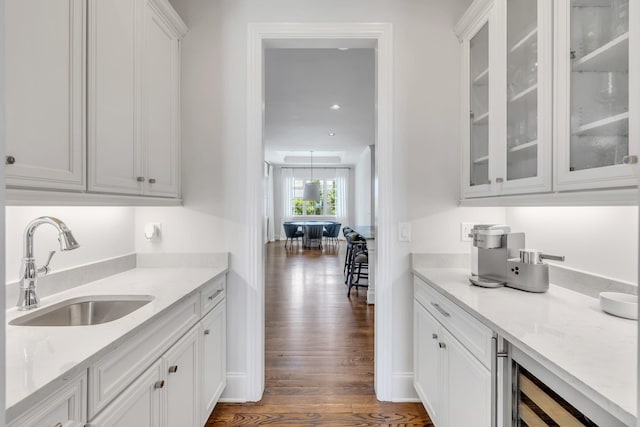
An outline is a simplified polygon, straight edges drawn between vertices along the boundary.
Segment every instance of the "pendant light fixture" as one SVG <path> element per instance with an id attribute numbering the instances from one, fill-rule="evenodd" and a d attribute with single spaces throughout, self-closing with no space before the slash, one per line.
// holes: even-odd
<path id="1" fill-rule="evenodd" d="M 313 151 L 310 151 L 311 155 L 311 180 L 305 183 L 303 195 L 303 201 L 320 201 L 320 188 L 319 183 L 313 180 Z"/>

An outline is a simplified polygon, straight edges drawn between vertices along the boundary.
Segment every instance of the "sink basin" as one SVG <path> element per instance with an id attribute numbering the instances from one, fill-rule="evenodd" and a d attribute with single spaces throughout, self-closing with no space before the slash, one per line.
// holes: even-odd
<path id="1" fill-rule="evenodd" d="M 612 315 L 629 319 L 638 319 L 638 296 L 636 295 L 614 292 L 602 292 L 599 294 L 600 304 L 601 308 L 606 312 Z"/>
<path id="2" fill-rule="evenodd" d="M 102 296 L 88 296 L 75 298 L 63 301 L 17 318 L 9 322 L 10 325 L 25 326 L 76 326 L 95 325 L 110 322 L 121 318 L 131 313 L 152 301 L 154 297 L 147 295 L 106 295 Z"/>

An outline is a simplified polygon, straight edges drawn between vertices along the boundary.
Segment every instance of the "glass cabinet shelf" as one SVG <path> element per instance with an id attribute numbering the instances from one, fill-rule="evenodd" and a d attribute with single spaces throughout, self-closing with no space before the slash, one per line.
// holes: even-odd
<path id="1" fill-rule="evenodd" d="M 629 113 L 625 112 L 617 115 L 592 122 L 579 127 L 573 134 L 579 136 L 608 136 L 613 135 L 628 136 L 628 125 Z"/>
<path id="2" fill-rule="evenodd" d="M 538 29 L 536 28 L 535 28 L 530 31 L 512 46 L 509 50 L 510 54 L 515 52 L 525 45 L 529 42 L 534 41 L 537 34 Z"/>
<path id="3" fill-rule="evenodd" d="M 573 63 L 573 71 L 589 71 L 593 72 L 618 71 L 628 71 L 629 36 L 628 32 L 617 37 L 604 45 L 581 58 Z"/>
<path id="4" fill-rule="evenodd" d="M 489 68 L 486 68 L 473 79 L 473 83 L 474 85 L 483 86 L 488 84 Z"/>
<path id="5" fill-rule="evenodd" d="M 536 84 L 535 84 L 531 86 L 516 94 L 510 99 L 509 100 L 510 103 L 513 103 L 517 101 L 525 99 L 528 97 L 535 97 L 538 85 Z"/>
<path id="6" fill-rule="evenodd" d="M 536 147 L 539 141 L 535 140 L 533 141 L 528 142 L 509 148 L 507 152 L 512 153 L 527 149 L 528 148 Z"/>
<path id="7" fill-rule="evenodd" d="M 486 113 L 481 114 L 478 116 L 473 118 L 473 124 L 476 125 L 484 125 L 488 123 L 489 116 L 489 112 L 484 112 Z"/>

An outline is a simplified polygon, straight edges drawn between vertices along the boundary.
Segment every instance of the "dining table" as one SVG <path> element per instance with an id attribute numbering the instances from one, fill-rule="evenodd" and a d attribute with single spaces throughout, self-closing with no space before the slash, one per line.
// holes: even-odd
<path id="1" fill-rule="evenodd" d="M 321 248 L 322 246 L 322 232 L 325 226 L 334 224 L 334 221 L 293 221 L 288 223 L 296 225 L 303 227 L 304 234 L 303 239 L 303 247 L 308 248 L 312 247 L 316 245 Z M 319 236 L 319 239 L 313 239 L 308 236 Z"/>

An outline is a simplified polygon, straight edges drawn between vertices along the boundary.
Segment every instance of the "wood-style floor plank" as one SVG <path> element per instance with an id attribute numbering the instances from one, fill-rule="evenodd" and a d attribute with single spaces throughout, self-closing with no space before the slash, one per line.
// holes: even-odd
<path id="1" fill-rule="evenodd" d="M 349 300 L 342 272 L 345 247 L 305 250 L 295 244 L 292 250 L 286 250 L 282 242 L 267 244 L 266 253 L 265 292 L 265 391 L 262 401 L 253 403 L 218 403 L 206 427 L 242 425 L 300 426 L 433 426 L 421 403 L 381 403 L 376 400 L 374 388 L 374 307 L 366 304 L 366 289 L 353 290 Z"/>

